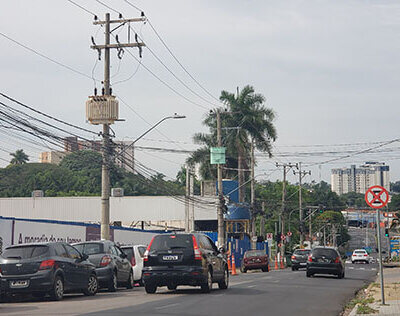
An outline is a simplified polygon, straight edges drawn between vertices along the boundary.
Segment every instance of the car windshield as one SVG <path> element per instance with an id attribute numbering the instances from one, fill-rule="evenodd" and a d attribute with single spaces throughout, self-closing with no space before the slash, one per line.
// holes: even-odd
<path id="1" fill-rule="evenodd" d="M 103 249 L 103 244 L 101 243 L 80 243 L 82 244 L 77 244 L 73 246 L 80 252 L 88 255 L 99 254 L 104 252 Z"/>
<path id="2" fill-rule="evenodd" d="M 311 251 L 312 250 L 299 249 L 297 250 L 295 250 L 293 254 L 296 255 L 309 255 Z"/>
<path id="3" fill-rule="evenodd" d="M 267 254 L 264 251 L 260 250 L 255 250 L 251 251 L 248 251 L 246 252 L 244 257 L 246 258 L 258 256 L 264 256 Z"/>
<path id="4" fill-rule="evenodd" d="M 153 241 L 151 245 L 151 250 L 163 250 L 176 249 L 183 248 L 181 249 L 189 248 L 193 248 L 193 240 L 192 235 L 180 235 L 176 234 L 178 235 L 161 235 L 155 236 Z"/>
<path id="5" fill-rule="evenodd" d="M 48 246 L 43 245 L 37 246 L 39 245 L 32 246 L 22 246 L 9 248 L 5 249 L 2 255 L 2 257 L 6 258 L 27 259 L 40 257 L 45 256 L 48 252 Z"/>
<path id="6" fill-rule="evenodd" d="M 313 257 L 321 257 L 332 258 L 336 258 L 338 255 L 335 250 L 331 249 L 321 248 L 316 248 L 318 249 L 314 249 L 312 252 Z"/>

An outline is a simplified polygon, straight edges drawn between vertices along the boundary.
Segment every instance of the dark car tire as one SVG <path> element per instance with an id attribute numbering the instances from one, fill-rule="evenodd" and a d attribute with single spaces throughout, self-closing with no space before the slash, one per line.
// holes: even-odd
<path id="1" fill-rule="evenodd" d="M 157 288 L 158 287 L 152 284 L 145 284 L 145 289 L 146 293 L 150 294 L 154 294 L 156 292 Z"/>
<path id="2" fill-rule="evenodd" d="M 108 291 L 113 292 L 115 292 L 117 290 L 118 284 L 117 279 L 117 275 L 116 271 L 113 271 L 111 279 L 109 282 L 108 289 Z"/>
<path id="3" fill-rule="evenodd" d="M 229 284 L 229 272 L 227 268 L 226 270 L 225 268 L 224 273 L 223 279 L 218 282 L 219 289 L 227 289 Z"/>
<path id="4" fill-rule="evenodd" d="M 129 276 L 126 286 L 127 289 L 132 289 L 134 286 L 133 274 L 132 269 L 129 274 Z"/>
<path id="5" fill-rule="evenodd" d="M 344 271 L 343 271 L 337 275 L 338 280 L 339 279 L 343 279 L 345 275 Z"/>
<path id="6" fill-rule="evenodd" d="M 240 268 L 241 273 L 246 273 L 247 271 L 247 269 L 242 266 Z"/>
<path id="7" fill-rule="evenodd" d="M 297 267 L 293 266 L 292 267 L 292 271 L 297 271 L 299 269 Z"/>
<path id="8" fill-rule="evenodd" d="M 50 290 L 49 295 L 50 293 L 50 298 L 55 301 L 59 301 L 63 299 L 64 291 L 64 284 L 63 280 L 61 276 L 57 275 L 55 278 L 52 289 Z"/>
<path id="9" fill-rule="evenodd" d="M 172 290 L 170 291 L 175 290 L 177 289 L 177 285 L 169 285 L 167 286 L 168 290 Z"/>
<path id="10" fill-rule="evenodd" d="M 268 272 L 268 267 L 264 267 L 260 270 L 262 270 L 262 272 Z"/>
<path id="11" fill-rule="evenodd" d="M 306 274 L 307 277 L 312 277 L 313 275 L 311 272 L 307 271 Z"/>
<path id="12" fill-rule="evenodd" d="M 83 290 L 84 295 L 88 296 L 92 296 L 96 295 L 99 286 L 97 277 L 95 274 L 91 274 L 89 278 L 87 288 Z"/>
<path id="13" fill-rule="evenodd" d="M 201 285 L 201 291 L 204 293 L 209 293 L 212 289 L 212 275 L 210 270 L 208 270 L 207 273 L 207 281 Z"/>

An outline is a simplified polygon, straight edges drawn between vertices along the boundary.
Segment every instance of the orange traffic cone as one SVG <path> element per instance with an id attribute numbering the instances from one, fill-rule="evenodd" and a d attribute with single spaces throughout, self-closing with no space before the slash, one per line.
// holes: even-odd
<path id="1" fill-rule="evenodd" d="M 237 275 L 235 262 L 235 258 L 233 254 L 232 255 L 232 270 L 231 275 Z"/>
<path id="2" fill-rule="evenodd" d="M 228 271 L 231 272 L 232 268 L 231 263 L 231 257 L 232 256 L 228 255 L 227 260 L 228 267 Z"/>
<path id="3" fill-rule="evenodd" d="M 281 256 L 280 265 L 280 269 L 284 269 L 284 264 L 283 259 Z"/>
<path id="4" fill-rule="evenodd" d="M 275 256 L 275 268 L 274 266 L 275 270 L 278 270 L 279 269 L 277 260 L 277 256 Z"/>

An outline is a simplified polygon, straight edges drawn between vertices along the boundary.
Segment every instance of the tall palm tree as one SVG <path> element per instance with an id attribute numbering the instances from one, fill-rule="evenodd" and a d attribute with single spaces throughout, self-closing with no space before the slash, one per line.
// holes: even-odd
<path id="1" fill-rule="evenodd" d="M 245 86 L 237 95 L 226 91 L 221 92 L 220 100 L 226 105 L 228 112 L 226 115 L 221 115 L 221 127 L 238 128 L 224 132 L 223 140 L 227 155 L 227 162 L 225 167 L 233 169 L 238 169 L 239 195 L 239 201 L 243 203 L 244 199 L 245 186 L 240 186 L 245 182 L 244 169 L 247 168 L 251 142 L 254 142 L 256 148 L 261 151 L 266 152 L 271 158 L 272 154 L 272 147 L 271 142 L 275 141 L 277 137 L 276 129 L 273 123 L 275 115 L 272 109 L 266 108 L 264 104 L 265 98 L 260 94 L 256 94 L 253 87 L 249 86 Z M 210 134 L 196 133 L 193 138 L 195 142 L 205 145 L 193 153 L 191 157 L 187 160 L 189 164 L 200 163 L 200 170 L 203 177 L 212 178 L 216 174 L 215 167 L 210 165 L 209 160 L 209 148 L 217 145 L 216 138 L 216 120 L 215 116 L 210 112 L 202 123 L 210 128 Z M 227 169 L 224 174 L 227 176 L 232 175 L 232 170 Z"/>
<path id="2" fill-rule="evenodd" d="M 26 163 L 29 159 L 28 154 L 27 156 L 21 148 L 14 153 L 10 153 L 11 156 L 13 157 L 10 162 L 11 165 L 21 165 Z"/>

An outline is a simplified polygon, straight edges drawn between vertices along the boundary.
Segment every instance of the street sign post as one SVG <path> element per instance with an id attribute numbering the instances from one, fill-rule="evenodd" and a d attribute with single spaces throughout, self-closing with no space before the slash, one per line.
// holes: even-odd
<path id="1" fill-rule="evenodd" d="M 377 230 L 378 254 L 379 258 L 379 268 L 381 292 L 381 297 L 382 305 L 385 305 L 384 288 L 383 270 L 382 259 L 381 243 L 380 220 L 380 212 L 379 210 L 387 205 L 389 200 L 389 193 L 385 188 L 381 186 L 376 185 L 371 187 L 366 191 L 365 196 L 365 200 L 368 205 L 372 208 L 376 209 L 377 225 L 376 224 Z"/>

